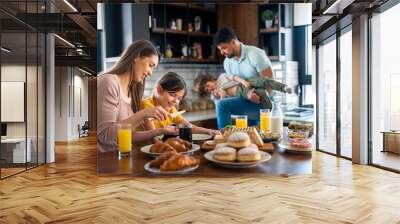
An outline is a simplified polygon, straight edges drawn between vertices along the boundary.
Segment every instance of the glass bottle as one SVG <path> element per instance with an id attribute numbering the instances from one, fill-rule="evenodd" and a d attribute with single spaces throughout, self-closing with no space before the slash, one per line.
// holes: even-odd
<path id="1" fill-rule="evenodd" d="M 274 101 L 273 106 L 271 113 L 271 119 L 270 124 L 271 132 L 274 133 L 279 133 L 282 137 L 283 131 L 283 115 L 280 104 L 281 105 L 280 101 Z"/>

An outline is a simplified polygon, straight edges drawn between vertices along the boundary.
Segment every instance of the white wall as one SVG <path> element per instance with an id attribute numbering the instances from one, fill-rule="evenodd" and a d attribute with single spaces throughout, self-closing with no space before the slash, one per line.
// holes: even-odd
<path id="1" fill-rule="evenodd" d="M 44 158 L 43 154 L 44 148 L 44 115 L 43 117 L 44 101 L 43 76 L 41 67 L 32 66 L 28 65 L 26 68 L 24 64 L 19 64 L 15 63 L 13 64 L 3 64 L 1 67 L 1 81 L 18 81 L 26 83 L 26 107 L 22 110 L 26 110 L 27 118 L 26 122 L 7 122 L 7 138 L 25 138 L 25 134 L 29 140 L 30 138 L 33 162 L 36 162 L 36 153 L 39 153 L 39 161 L 37 162 L 44 163 Z M 7 110 L 10 108 L 1 108 L 1 110 Z"/>
<path id="2" fill-rule="evenodd" d="M 78 128 L 78 124 L 83 125 L 88 119 L 88 78 L 83 76 L 84 74 L 75 68 L 69 67 L 56 67 L 55 76 L 56 81 L 55 84 L 56 88 L 55 95 L 55 141 L 67 141 L 79 138 Z"/>
<path id="3" fill-rule="evenodd" d="M 1 66 L 1 81 L 13 81 L 26 82 L 25 77 L 27 68 L 29 82 L 27 89 L 27 105 L 29 111 L 35 111 L 35 113 L 27 113 L 27 119 L 29 123 L 33 121 L 36 123 L 37 117 L 36 112 L 37 99 L 36 98 L 36 80 L 32 80 L 30 77 L 30 74 L 36 74 L 36 67 L 32 66 L 25 67 L 25 65 L 13 64 L 6 64 Z M 25 122 L 8 122 L 7 125 L 7 137 L 25 137 Z M 36 124 L 34 128 L 32 123 L 32 125 L 28 124 L 28 128 L 33 127 L 36 131 Z M 3 110 L 7 110 L 7 108 L 0 108 Z M 28 129 L 28 135 L 30 132 Z"/>

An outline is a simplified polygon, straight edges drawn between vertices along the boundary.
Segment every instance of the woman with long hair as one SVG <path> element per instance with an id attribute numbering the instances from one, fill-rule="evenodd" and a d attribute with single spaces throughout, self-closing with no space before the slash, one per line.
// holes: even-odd
<path id="1" fill-rule="evenodd" d="M 160 106 L 146 109 L 140 110 L 140 106 L 144 91 L 144 84 L 145 78 L 151 76 L 154 69 L 158 64 L 160 56 L 153 44 L 149 41 L 145 40 L 137 40 L 125 49 L 118 61 L 113 65 L 111 69 L 100 75 L 97 80 L 97 116 L 98 120 L 97 135 L 98 142 L 104 145 L 117 146 L 117 123 L 128 123 L 132 125 L 132 137 L 133 141 L 138 142 L 151 139 L 156 136 L 164 134 L 177 134 L 178 130 L 174 127 L 169 126 L 147 131 L 135 131 L 135 128 L 142 124 L 146 118 L 154 118 L 158 120 L 165 120 L 170 116 L 168 112 Z"/>

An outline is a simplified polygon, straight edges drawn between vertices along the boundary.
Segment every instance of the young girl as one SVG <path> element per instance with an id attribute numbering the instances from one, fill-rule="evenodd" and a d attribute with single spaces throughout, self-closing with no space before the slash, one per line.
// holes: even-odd
<path id="1" fill-rule="evenodd" d="M 156 86 L 153 95 L 149 97 L 142 101 L 141 105 L 141 109 L 154 108 L 152 107 L 160 106 L 164 109 L 171 114 L 177 112 L 176 107 L 186 94 L 186 84 L 182 77 L 175 73 L 169 72 L 162 77 L 156 84 Z M 196 126 L 191 124 L 180 115 L 174 117 L 168 116 L 168 118 L 162 121 L 157 119 L 149 120 L 150 119 L 145 120 L 144 126 L 146 130 L 152 130 L 156 128 L 160 128 L 169 126 L 173 124 L 180 125 L 191 125 L 193 133 L 199 133 L 208 134 L 213 136 L 219 133 L 218 131 L 204 128 Z"/>

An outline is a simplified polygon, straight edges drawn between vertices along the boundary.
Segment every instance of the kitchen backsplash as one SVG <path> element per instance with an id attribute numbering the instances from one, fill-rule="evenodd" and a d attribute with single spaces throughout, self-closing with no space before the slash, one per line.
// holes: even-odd
<path id="1" fill-rule="evenodd" d="M 224 72 L 222 65 L 216 64 L 160 64 L 156 69 L 151 77 L 149 77 L 146 81 L 144 97 L 150 96 L 153 90 L 158 79 L 168 72 L 174 72 L 178 74 L 184 78 L 186 82 L 188 91 L 185 100 L 192 106 L 195 102 L 199 104 L 199 100 L 195 91 L 193 87 L 194 80 L 198 74 L 202 72 L 206 72 L 217 77 Z M 292 61 L 288 62 L 273 62 L 272 66 L 276 79 L 291 86 L 296 86 L 298 83 L 298 75 L 297 62 Z M 288 103 L 294 105 L 298 105 L 298 97 L 293 94 L 289 95 L 291 96 L 283 95 L 283 104 Z M 211 107 L 208 103 L 207 107 L 205 102 L 200 102 L 200 109 L 196 106 L 191 110 L 199 110 L 207 108 L 210 109 Z"/>
<path id="2" fill-rule="evenodd" d="M 189 100 L 196 100 L 197 98 L 196 94 L 193 87 L 194 80 L 198 74 L 202 72 L 206 72 L 212 75 L 218 76 L 221 73 L 223 73 L 223 69 L 222 65 L 216 64 L 160 64 L 156 69 L 151 77 L 146 79 L 145 91 L 144 95 L 145 97 L 150 96 L 152 92 L 158 79 L 168 72 L 174 72 L 178 74 L 183 77 L 186 82 L 187 86 L 188 92 L 185 98 Z"/>

